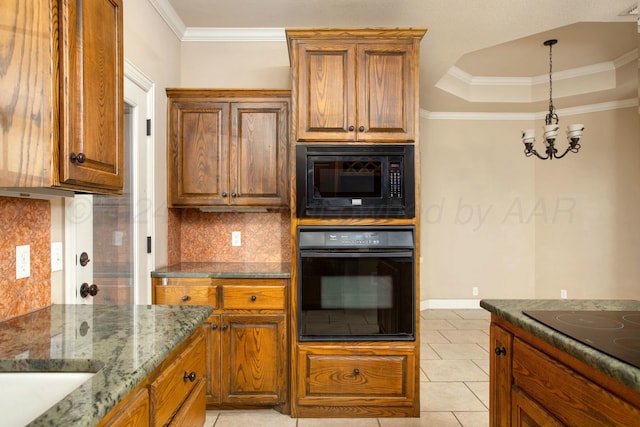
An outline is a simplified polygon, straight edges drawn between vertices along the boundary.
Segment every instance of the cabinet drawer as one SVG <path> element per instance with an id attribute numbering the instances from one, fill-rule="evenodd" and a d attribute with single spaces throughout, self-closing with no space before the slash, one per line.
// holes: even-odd
<path id="1" fill-rule="evenodd" d="M 206 396 L 205 383 L 204 379 L 199 379 L 191 394 L 176 414 L 169 425 L 171 427 L 196 426 L 203 426 L 206 420 Z"/>
<path id="2" fill-rule="evenodd" d="M 153 424 L 155 426 L 166 425 L 190 394 L 196 385 L 204 382 L 205 362 L 204 336 L 200 333 L 188 347 L 152 382 L 149 388 L 151 401 L 155 410 Z M 193 374 L 192 380 L 187 377 Z"/>
<path id="3" fill-rule="evenodd" d="M 217 287 L 213 286 L 157 286 L 155 289 L 155 304 L 184 305 L 209 305 L 217 309 Z"/>
<path id="4" fill-rule="evenodd" d="M 414 369 L 414 356 L 406 350 L 381 349 L 366 352 L 369 354 L 358 354 L 358 351 L 348 352 L 335 349 L 306 351 L 300 351 L 298 378 L 299 390 L 303 395 L 298 397 L 302 404 L 317 404 L 321 402 L 332 405 L 350 405 L 356 400 L 363 402 L 375 400 L 384 401 L 391 405 L 411 405 L 415 394 Z"/>
<path id="5" fill-rule="evenodd" d="M 283 310 L 285 307 L 285 286 L 236 286 L 223 286 L 222 305 L 223 309 L 268 309 Z"/>
<path id="6" fill-rule="evenodd" d="M 566 366 L 517 338 L 513 342 L 513 378 L 514 384 L 565 424 L 598 426 L 602 425 L 621 426 L 636 425 L 640 417 L 640 410 L 617 396 L 584 377 L 574 372 Z"/>

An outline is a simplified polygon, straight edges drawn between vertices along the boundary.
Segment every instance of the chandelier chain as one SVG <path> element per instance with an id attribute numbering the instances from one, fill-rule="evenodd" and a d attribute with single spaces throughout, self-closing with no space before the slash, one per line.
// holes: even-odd
<path id="1" fill-rule="evenodd" d="M 553 101 L 552 96 L 552 48 L 553 44 L 549 44 L 549 110 L 550 112 L 554 111 Z"/>

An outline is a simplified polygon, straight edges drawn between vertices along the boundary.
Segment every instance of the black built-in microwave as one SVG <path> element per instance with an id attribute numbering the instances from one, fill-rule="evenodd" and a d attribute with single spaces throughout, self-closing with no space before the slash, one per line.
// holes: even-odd
<path id="1" fill-rule="evenodd" d="M 331 217 L 374 218 L 413 218 L 415 214 L 415 193 L 414 146 L 409 144 L 385 145 L 381 144 L 365 145 L 316 145 L 298 144 L 296 148 L 296 217 L 314 217 L 327 218 Z"/>

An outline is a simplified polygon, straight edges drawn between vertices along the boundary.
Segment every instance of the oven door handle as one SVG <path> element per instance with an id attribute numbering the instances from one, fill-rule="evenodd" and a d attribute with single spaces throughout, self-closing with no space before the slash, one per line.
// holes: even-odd
<path id="1" fill-rule="evenodd" d="M 340 257 L 345 258 L 368 257 L 386 257 L 384 258 L 399 257 L 409 258 L 413 257 L 413 252 L 409 251 L 372 252 L 350 252 L 316 251 L 312 251 L 300 250 L 300 257 L 303 258 L 307 257 L 309 258 Z"/>

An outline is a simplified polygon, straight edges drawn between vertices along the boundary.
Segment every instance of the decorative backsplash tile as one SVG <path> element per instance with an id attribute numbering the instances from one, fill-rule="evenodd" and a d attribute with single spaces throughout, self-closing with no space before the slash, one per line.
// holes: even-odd
<path id="1" fill-rule="evenodd" d="M 291 258 L 290 214 L 287 210 L 283 212 L 251 213 L 209 213 L 195 209 L 169 210 L 169 263 L 182 262 L 289 262 Z M 241 235 L 241 246 L 236 247 L 232 246 L 232 231 L 239 231 Z M 179 260 L 173 251 L 180 247 Z M 179 235 L 175 232 L 180 229 Z"/>
<path id="2" fill-rule="evenodd" d="M 51 239 L 51 209 L 49 201 L 4 197 L 0 197 L 0 251 L 1 255 L 0 264 L 0 320 L 2 320 L 32 311 L 50 305 L 51 301 L 51 257 L 50 253 Z M 30 276 L 22 279 L 16 279 L 16 246 L 30 245 Z"/>

